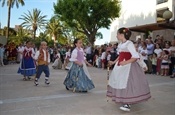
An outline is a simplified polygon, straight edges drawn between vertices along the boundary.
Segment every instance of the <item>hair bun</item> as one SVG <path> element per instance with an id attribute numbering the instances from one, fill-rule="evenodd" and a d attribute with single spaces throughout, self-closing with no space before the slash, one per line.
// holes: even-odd
<path id="1" fill-rule="evenodd" d="M 123 32 L 125 33 L 130 30 L 127 28 L 126 28 L 122 30 L 124 31 Z"/>

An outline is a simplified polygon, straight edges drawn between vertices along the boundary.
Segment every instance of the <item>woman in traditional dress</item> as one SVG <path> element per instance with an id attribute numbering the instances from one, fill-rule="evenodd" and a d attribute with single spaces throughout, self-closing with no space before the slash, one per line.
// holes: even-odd
<path id="1" fill-rule="evenodd" d="M 61 56 L 59 51 L 59 50 L 55 52 L 57 52 L 55 56 L 55 60 L 53 64 L 52 65 L 53 68 L 56 69 L 62 69 L 62 65 Z"/>
<path id="2" fill-rule="evenodd" d="M 120 28 L 117 33 L 117 37 L 121 42 L 118 47 L 119 56 L 115 61 L 111 61 L 110 64 L 115 64 L 114 68 L 109 78 L 109 85 L 107 89 L 107 96 L 112 98 L 112 99 L 114 102 L 123 104 L 120 108 L 121 110 L 126 111 L 130 111 L 131 104 L 133 104 L 148 100 L 151 96 L 150 93 L 150 89 L 145 75 L 144 72 L 140 66 L 137 62 L 137 59 L 139 59 L 139 56 L 134 46 L 133 41 L 132 43 L 129 39 L 131 35 L 131 31 L 129 29 L 125 28 Z"/>
<path id="3" fill-rule="evenodd" d="M 72 89 L 74 93 L 75 91 L 78 92 L 87 92 L 89 90 L 93 89 L 95 87 L 91 79 L 88 71 L 87 68 L 86 64 L 90 66 L 93 66 L 90 64 L 85 60 L 84 53 L 83 49 L 81 48 L 82 46 L 82 40 L 78 39 L 75 39 L 74 44 L 76 47 L 72 52 L 70 60 L 71 62 L 72 60 L 73 64 L 68 72 L 68 73 L 64 82 L 64 86 L 65 85 L 67 90 Z"/>
<path id="4" fill-rule="evenodd" d="M 65 55 L 67 55 L 65 57 L 64 64 L 64 68 L 68 70 L 70 69 L 70 65 L 69 62 L 71 61 L 69 61 L 71 54 L 71 49 L 69 48 Z M 68 66 L 68 64 L 69 64 L 69 65 Z"/>
<path id="5" fill-rule="evenodd" d="M 31 48 L 31 43 L 32 42 L 28 41 L 27 40 L 26 45 L 23 51 L 20 52 L 23 54 L 22 59 L 20 63 L 20 66 L 18 70 L 18 73 L 20 73 L 24 76 L 23 80 L 31 80 L 31 77 L 29 77 L 35 74 L 36 74 L 36 66 L 35 62 L 33 58 L 35 53 L 34 54 L 34 50 L 35 49 Z"/>

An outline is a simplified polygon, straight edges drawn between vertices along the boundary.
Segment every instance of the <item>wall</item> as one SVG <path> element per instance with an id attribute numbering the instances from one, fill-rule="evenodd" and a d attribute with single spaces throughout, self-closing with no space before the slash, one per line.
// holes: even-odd
<path id="1" fill-rule="evenodd" d="M 116 34 L 118 29 L 122 27 L 134 27 L 136 26 L 150 24 L 158 22 L 156 20 L 157 17 L 156 10 L 163 8 L 167 8 L 168 7 L 170 11 L 174 12 L 172 13 L 174 14 L 175 6 L 175 0 L 168 0 L 168 2 L 161 4 L 157 5 L 157 0 L 122 0 L 121 6 L 122 8 L 120 17 L 116 19 L 116 20 L 112 22 L 110 30 L 110 42 L 115 42 L 117 41 Z M 137 35 L 141 35 L 143 38 L 143 34 L 135 32 L 133 32 L 131 39 L 134 40 Z M 171 20 L 174 19 L 174 16 L 173 14 L 173 17 Z M 166 33 L 167 29 L 165 32 Z M 170 35 L 172 35 L 171 33 Z"/>
<path id="2" fill-rule="evenodd" d="M 122 0 L 121 2 L 121 6 L 122 8 L 120 17 L 114 21 L 113 22 L 111 25 L 110 31 L 111 33 L 110 38 L 112 39 L 109 41 L 116 41 L 116 33 L 118 29 L 118 28 L 123 27 L 131 27 L 141 25 L 152 23 L 155 23 L 156 21 L 156 11 L 151 9 L 155 9 L 156 5 L 156 0 Z"/>

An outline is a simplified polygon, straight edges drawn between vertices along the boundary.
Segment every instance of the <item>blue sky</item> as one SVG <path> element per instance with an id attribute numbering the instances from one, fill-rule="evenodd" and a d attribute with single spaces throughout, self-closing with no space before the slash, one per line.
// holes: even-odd
<path id="1" fill-rule="evenodd" d="M 22 22 L 23 21 L 18 18 L 22 16 L 21 15 L 28 12 L 28 10 L 31 11 L 35 8 L 40 9 L 43 14 L 43 15 L 47 15 L 47 19 L 49 20 L 54 14 L 53 9 L 53 3 L 57 1 L 58 0 L 25 0 L 25 6 L 19 6 L 18 10 L 15 5 L 11 11 L 11 20 L 10 27 L 14 27 L 16 25 L 20 25 Z M 6 5 L 3 7 L 1 7 L 2 2 L 1 4 L 0 2 L 0 18 L 1 28 L 2 28 L 7 25 L 7 16 L 8 10 Z M 95 44 L 99 45 L 103 44 L 107 42 L 109 42 L 110 34 L 110 30 L 105 29 L 101 29 L 99 30 L 103 35 L 103 39 L 99 40 L 96 41 Z"/>

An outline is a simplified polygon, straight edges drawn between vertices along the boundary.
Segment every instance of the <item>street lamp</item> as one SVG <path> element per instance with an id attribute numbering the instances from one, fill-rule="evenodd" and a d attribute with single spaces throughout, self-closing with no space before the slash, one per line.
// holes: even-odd
<path id="1" fill-rule="evenodd" d="M 167 24 L 171 18 L 172 18 L 173 14 L 168 8 L 163 14 L 163 18 L 167 21 Z"/>

